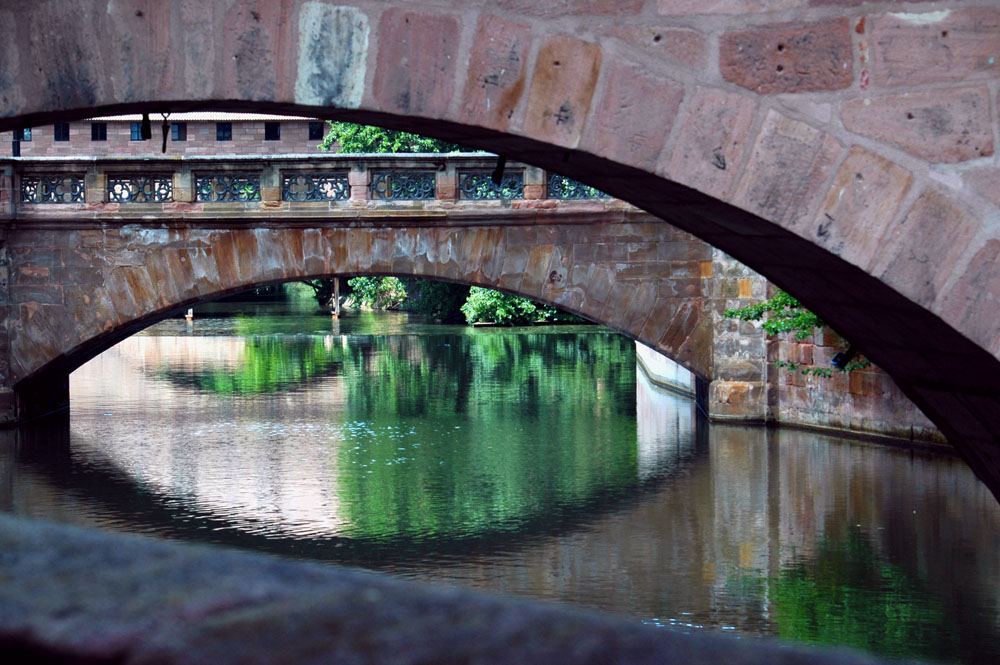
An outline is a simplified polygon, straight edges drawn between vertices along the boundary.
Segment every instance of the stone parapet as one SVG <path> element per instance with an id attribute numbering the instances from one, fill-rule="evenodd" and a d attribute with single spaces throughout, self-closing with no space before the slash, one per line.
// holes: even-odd
<path id="1" fill-rule="evenodd" d="M 880 660 L 846 651 L 821 651 L 768 640 L 743 640 L 716 634 L 689 634 L 618 617 L 401 581 L 386 576 L 211 547 L 175 544 L 0 516 L 0 575 L 0 646 L 12 662 L 159 663 L 210 663 L 217 665 L 256 663 L 392 663 L 402 665 L 437 662 L 534 665 L 600 663 L 627 665 L 724 662 L 734 665 L 764 663 L 823 665 L 876 665 Z"/>

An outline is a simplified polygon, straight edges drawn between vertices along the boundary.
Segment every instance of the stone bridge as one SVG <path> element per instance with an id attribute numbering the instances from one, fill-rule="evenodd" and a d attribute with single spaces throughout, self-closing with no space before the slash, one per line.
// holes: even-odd
<path id="1" fill-rule="evenodd" d="M 1000 283 L 1000 172 L 995 147 L 1000 138 L 1000 10 L 994 0 L 621 0 L 443 0 L 265 1 L 64 0 L 57 3 L 0 2 L 0 131 L 103 114 L 211 109 L 258 111 L 350 120 L 415 131 L 491 151 L 586 182 L 713 244 L 797 296 L 887 371 L 945 434 L 994 493 L 1000 495 L 1000 333 L 996 305 Z M 382 229 L 360 234 L 354 227 L 342 232 L 302 232 L 304 259 L 307 235 L 324 237 L 323 253 L 381 237 Z M 268 236 L 268 226 L 225 234 L 235 257 Z M 428 251 L 445 255 L 449 231 L 434 231 Z M 23 320 L 43 304 L 11 303 L 3 306 Z M 142 279 L 139 253 L 116 280 Z M 125 257 L 129 240 L 111 225 L 107 231 Z M 187 247 L 179 236 L 158 260 Z M 39 340 L 57 339 L 68 327 L 43 332 Z M 264 240 L 252 254 L 280 247 Z M 79 243 L 98 241 L 80 230 Z M 109 305 L 93 301 L 92 316 Z M 177 230 L 157 232 L 168 243 Z"/>
<path id="2" fill-rule="evenodd" d="M 3 218 L 10 307 L 4 329 L 10 359 L 0 359 L 8 382 L 7 421 L 48 412 L 68 402 L 67 374 L 111 345 L 155 321 L 204 300 L 266 284 L 333 275 L 388 274 L 439 279 L 495 288 L 550 303 L 618 330 L 670 356 L 708 382 L 715 376 L 713 313 L 726 306 L 726 296 L 763 296 L 764 280 L 742 267 L 714 278 L 715 252 L 709 245 L 632 206 L 572 180 L 518 163 L 508 163 L 499 189 L 489 180 L 497 158 L 487 155 L 463 154 L 447 156 L 293 156 L 268 158 L 76 159 L 25 158 L 5 160 L 0 177 L 0 200 L 8 203 Z M 759 371 L 755 377 L 755 393 L 761 390 Z"/>
<path id="3" fill-rule="evenodd" d="M 718 247 L 797 296 L 880 365 L 944 432 L 994 492 L 1000 491 L 1000 338 L 995 305 L 1000 278 L 1000 223 L 997 157 L 1000 10 L 992 0 L 921 0 L 901 6 L 890 0 L 594 0 L 542 4 L 527 0 L 358 2 L 232 0 L 220 3 L 68 0 L 41 12 L 31 3 L 3 3 L 0 22 L 10 37 L 0 45 L 0 130 L 102 114 L 210 109 L 251 110 L 353 120 L 412 130 L 488 150 L 572 177 L 611 193 Z"/>

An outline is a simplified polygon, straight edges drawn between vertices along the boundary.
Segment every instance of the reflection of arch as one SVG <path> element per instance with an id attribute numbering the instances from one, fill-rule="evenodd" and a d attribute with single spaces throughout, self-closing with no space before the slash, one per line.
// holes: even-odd
<path id="1" fill-rule="evenodd" d="M 994 155 L 995 96 L 984 83 L 997 77 L 996 65 L 979 65 L 977 40 L 943 42 L 927 34 L 960 35 L 997 18 L 997 10 L 947 0 L 914 21 L 909 15 L 863 14 L 857 22 L 823 12 L 790 8 L 776 25 L 766 7 L 748 23 L 740 3 L 714 7 L 702 17 L 687 3 L 592 3 L 564 10 L 510 0 L 490 9 L 443 14 L 437 2 L 367 3 L 348 8 L 309 2 L 262 6 L 242 1 L 208 15 L 174 2 L 138 9 L 80 1 L 61 4 L 58 12 L 38 12 L 27 2 L 0 11 L 1 24 L 19 26 L 0 47 L 0 61 L 14 64 L 0 84 L 4 115 L 0 129 L 114 112 L 227 108 L 337 117 L 414 130 L 498 152 L 587 181 L 711 242 L 798 296 L 881 365 L 957 446 L 979 475 L 1000 493 L 1000 338 L 994 308 L 1000 250 L 995 199 L 996 164 L 957 169 L 954 165 Z M 60 321 L 46 321 L 33 330 L 32 345 L 50 344 L 68 330 Z M 669 296 L 646 291 L 635 299 L 641 311 L 659 313 L 669 306 Z M 12 311 L 11 328 L 36 316 L 44 302 Z M 61 34 L 57 47 L 31 38 L 35 34 Z M 963 65 L 941 70 L 943 48 Z M 662 30 L 647 31 L 651 14 Z"/>
<path id="2" fill-rule="evenodd" d="M 707 427 L 697 426 L 687 441 L 680 437 L 668 443 L 669 450 L 659 450 L 646 473 L 637 475 L 632 485 L 597 487 L 581 501 L 547 505 L 541 511 L 504 522 L 493 523 L 484 531 L 412 538 L 407 536 L 376 539 L 336 537 L 301 538 L 273 531 L 266 533 L 241 528 L 239 524 L 160 494 L 112 464 L 81 455 L 80 428 L 71 433 L 69 418 L 57 417 L 19 428 L 18 463 L 28 463 L 62 495 L 98 505 L 117 525 L 128 524 L 127 531 L 200 542 L 208 542 L 259 551 L 375 567 L 414 560 L 425 560 L 428 554 L 470 555 L 514 551 L 530 546 L 539 538 L 574 532 L 658 490 L 676 474 L 687 473 L 691 465 L 706 454 Z M 668 394 L 667 399 L 696 419 L 694 405 L 684 398 Z M 655 447 L 658 442 L 647 442 L 647 446 Z"/>

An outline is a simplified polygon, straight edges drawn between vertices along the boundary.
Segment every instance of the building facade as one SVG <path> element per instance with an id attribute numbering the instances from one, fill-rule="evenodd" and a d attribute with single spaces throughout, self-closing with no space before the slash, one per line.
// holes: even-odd
<path id="1" fill-rule="evenodd" d="M 308 118 L 246 113 L 193 112 L 170 114 L 165 120 L 161 114 L 150 114 L 151 138 L 142 139 L 142 116 L 137 114 L 94 118 L 75 122 L 63 122 L 27 128 L 14 132 L 0 133 L 0 144 L 3 154 L 28 157 L 111 156 L 151 156 L 164 154 L 163 125 L 167 122 L 167 136 L 165 154 L 185 156 L 204 155 L 253 155 L 317 153 L 327 127 L 324 121 Z"/>

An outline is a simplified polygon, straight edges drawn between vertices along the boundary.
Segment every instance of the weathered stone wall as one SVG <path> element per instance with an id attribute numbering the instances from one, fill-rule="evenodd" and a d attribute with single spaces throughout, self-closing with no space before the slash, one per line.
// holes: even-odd
<path id="1" fill-rule="evenodd" d="M 797 341 L 790 335 L 769 338 L 767 342 L 768 380 L 771 385 L 770 397 L 772 418 L 778 422 L 930 443 L 945 443 L 944 436 L 934 425 L 903 393 L 888 374 L 874 365 L 847 373 L 834 370 L 829 378 L 801 373 L 804 368 L 831 368 L 830 361 L 837 352 L 846 350 L 848 343 L 828 329 L 818 329 L 812 337 Z M 773 365 L 776 359 L 801 366 L 794 370 Z"/>
<path id="2" fill-rule="evenodd" d="M 713 270 L 711 310 L 715 333 L 714 350 L 714 371 L 708 394 L 709 412 L 714 419 L 764 422 L 772 417 L 767 387 L 766 338 L 758 324 L 727 318 L 722 315 L 727 309 L 743 307 L 766 297 L 768 283 L 763 277 L 719 250 L 714 250 L 712 269 Z"/>

